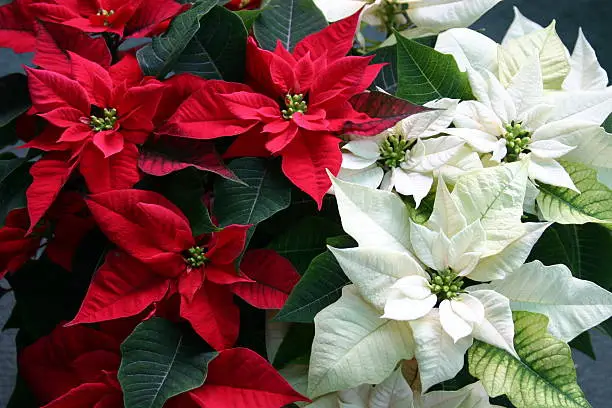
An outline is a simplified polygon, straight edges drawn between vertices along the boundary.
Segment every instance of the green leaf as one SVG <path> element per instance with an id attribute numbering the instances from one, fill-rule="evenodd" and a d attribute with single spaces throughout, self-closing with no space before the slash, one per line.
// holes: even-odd
<path id="1" fill-rule="evenodd" d="M 443 54 L 429 47 L 404 37 L 396 33 L 397 45 L 398 90 L 396 96 L 421 105 L 440 98 L 450 98 L 466 100 L 474 99 L 469 82 L 467 74 L 460 71 L 455 60 L 451 55 Z"/>
<path id="2" fill-rule="evenodd" d="M 429 219 L 433 211 L 436 194 L 432 192 L 425 197 L 421 202 L 420 206 L 416 209 L 416 204 L 412 196 L 403 196 L 402 198 L 405 204 L 408 209 L 410 217 L 413 221 L 419 224 L 425 224 Z"/>
<path id="3" fill-rule="evenodd" d="M 217 0 L 200 0 L 190 9 L 174 18 L 167 32 L 161 36 L 155 37 L 150 44 L 138 50 L 136 54 L 139 64 L 145 75 L 157 76 L 160 79 L 165 78 L 167 74 L 171 72 L 175 63 L 198 31 L 200 27 L 200 19 L 205 15 L 217 4 Z"/>
<path id="4" fill-rule="evenodd" d="M 247 31 L 242 21 L 236 14 L 221 6 L 214 6 L 200 21 L 201 27 L 178 58 L 173 70 L 178 73 L 191 73 L 207 79 L 223 79 L 227 81 L 242 81 L 244 70 L 246 49 Z"/>
<path id="5" fill-rule="evenodd" d="M 374 86 L 378 87 L 391 94 L 395 94 L 398 86 L 397 73 L 397 46 L 381 47 L 368 55 L 374 55 L 373 63 L 387 63 L 381 70 L 373 83 Z"/>
<path id="6" fill-rule="evenodd" d="M 612 191 L 597 180 L 597 171 L 578 163 L 561 162 L 563 166 L 574 182 L 580 193 L 564 188 L 543 184 L 539 184 L 540 193 L 537 198 L 537 203 L 544 219 L 562 224 L 583 224 L 591 222 L 605 224 L 612 224 Z"/>
<path id="7" fill-rule="evenodd" d="M 576 278 L 588 280 L 597 284 L 607 290 L 612 292 L 612 251 L 602 251 L 602 248 L 612 248 L 612 236 L 609 230 L 597 224 L 573 225 L 565 225 L 555 224 L 546 230 L 532 250 L 529 261 L 537 259 L 546 265 L 565 264 Z"/>
<path id="8" fill-rule="evenodd" d="M 316 6 L 312 0 L 272 0 L 268 3 L 267 7 L 256 20 L 253 27 L 255 36 L 261 47 L 268 50 L 275 50 L 277 43 L 277 39 L 288 51 L 292 52 L 296 44 L 307 36 L 323 29 L 328 25 L 324 15 Z"/>
<path id="9" fill-rule="evenodd" d="M 302 278 L 294 288 L 284 306 L 275 317 L 275 320 L 280 321 L 308 323 L 312 323 L 316 314 L 326 307 L 339 299 L 342 292 L 342 288 L 350 282 L 344 273 L 333 255 L 328 250 L 322 254 L 314 258 Z"/>
<path id="10" fill-rule="evenodd" d="M 32 179 L 29 173 L 29 169 L 31 165 L 26 159 L 13 158 L 8 160 L 0 160 L 0 227 L 4 225 L 4 221 L 9 212 L 16 208 L 22 208 L 26 206 L 25 192 L 31 183 Z"/>
<path id="11" fill-rule="evenodd" d="M 543 315 L 526 312 L 514 312 L 515 336 L 514 341 L 516 350 L 521 359 L 517 359 L 504 350 L 476 340 L 468 352 L 468 361 L 470 374 L 481 380 L 489 395 L 494 397 L 505 393 L 517 408 L 591 408 L 576 381 L 576 373 L 569 346 L 547 333 L 548 318 Z"/>
<path id="12" fill-rule="evenodd" d="M 300 323 L 291 325 L 275 355 L 273 364 L 275 368 L 280 369 L 286 366 L 290 363 L 295 363 L 308 364 L 312 342 L 314 335 L 314 326 L 311 324 L 298 324 Z"/>
<path id="13" fill-rule="evenodd" d="M 256 225 L 279 211 L 289 207 L 291 200 L 291 187 L 280 171 L 276 163 L 256 158 L 242 158 L 232 161 L 228 166 L 245 185 L 240 184 L 224 179 L 218 179 L 214 188 L 215 195 L 214 212 L 221 227 L 233 224 L 240 224 L 244 225 L 251 224 Z"/>
<path id="14" fill-rule="evenodd" d="M 121 346 L 122 359 L 118 374 L 118 379 L 124 394 L 125 408 L 161 408 L 169 398 L 199 387 L 203 385 L 208 372 L 208 365 L 219 353 L 211 352 L 208 346 L 195 333 L 182 331 L 172 323 L 160 318 L 153 318 L 138 325 L 132 333 Z"/>
<path id="15" fill-rule="evenodd" d="M 249 32 L 254 24 L 254 23 L 259 16 L 266 8 L 259 8 L 261 9 L 247 10 L 241 10 L 233 12 L 241 18 L 244 25 Z"/>
<path id="16" fill-rule="evenodd" d="M 26 76 L 19 74 L 12 74 L 0 79 L 0 94 L 5 95 L 10 95 L 10 97 L 0 99 L 0 127 L 4 127 L 16 118 L 27 111 L 31 105 L 28 89 Z"/>
<path id="17" fill-rule="evenodd" d="M 343 234 L 342 228 L 338 225 L 322 217 L 308 217 L 297 224 L 277 237 L 270 243 L 269 248 L 274 249 L 278 253 L 291 261 L 294 266 L 301 275 L 305 272 L 313 258 L 326 250 L 326 242 L 327 238 Z"/>

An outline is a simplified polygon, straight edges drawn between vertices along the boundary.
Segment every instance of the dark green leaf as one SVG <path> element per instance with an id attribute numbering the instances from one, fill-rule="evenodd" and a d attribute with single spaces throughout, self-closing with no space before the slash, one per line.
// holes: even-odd
<path id="1" fill-rule="evenodd" d="M 255 22 L 253 27 L 255 36 L 262 48 L 269 50 L 275 50 L 278 39 L 287 50 L 292 51 L 297 43 L 309 35 L 319 31 L 327 26 L 327 22 L 324 15 L 316 6 L 312 0 L 271 0 L 265 9 Z"/>
<path id="2" fill-rule="evenodd" d="M 546 230 L 534 247 L 530 255 L 529 261 L 537 259 L 546 265 L 565 264 L 576 278 L 589 280 L 608 290 L 612 290 L 612 250 L 602 250 L 602 248 L 612 249 L 612 237 L 609 230 L 597 224 L 573 225 L 565 225 L 555 224 Z"/>
<path id="3" fill-rule="evenodd" d="M 430 217 L 432 213 L 435 199 L 435 192 L 427 195 L 421 202 L 417 209 L 416 204 L 412 196 L 403 196 L 402 198 L 405 204 L 408 209 L 410 218 L 415 222 L 420 224 L 424 224 Z"/>
<path id="4" fill-rule="evenodd" d="M 9 146 L 15 145 L 19 142 L 19 138 L 17 134 L 16 121 L 14 120 L 4 127 L 0 127 L 0 150 Z"/>
<path id="5" fill-rule="evenodd" d="M 571 341 L 568 345 L 573 348 L 580 351 L 588 356 L 594 360 L 596 359 L 595 353 L 593 347 L 591 340 L 590 333 L 587 331 L 582 333 Z"/>
<path id="6" fill-rule="evenodd" d="M 337 248 L 348 248 L 355 247 L 358 245 L 356 241 L 350 236 L 345 234 L 346 235 L 335 236 L 337 237 L 331 237 L 327 239 L 327 245 Z"/>
<path id="7" fill-rule="evenodd" d="M 310 324 L 306 324 L 296 323 L 297 324 L 292 324 L 284 338 L 275 355 L 273 366 L 279 370 L 290 363 L 298 363 L 297 359 L 301 360 L 298 362 L 301 363 L 308 364 L 312 343 L 314 336 L 314 325 Z"/>
<path id="8" fill-rule="evenodd" d="M 200 21 L 200 28 L 178 58 L 173 70 L 178 73 L 191 73 L 207 79 L 224 79 L 228 81 L 241 81 L 244 73 L 247 31 L 243 22 L 236 14 L 221 6 L 214 6 Z"/>
<path id="9" fill-rule="evenodd" d="M 345 275 L 335 258 L 328 250 L 322 254 L 313 259 L 301 280 L 295 287 L 284 306 L 274 318 L 278 321 L 283 321 L 307 323 L 312 323 L 315 315 L 324 308 L 333 303 L 340 298 L 342 287 L 350 283 L 349 279 Z"/>
<path id="10" fill-rule="evenodd" d="M 160 318 L 153 318 L 138 325 L 131 335 L 127 338 L 121 346 L 122 359 L 118 374 L 118 379 L 124 394 L 125 408 L 161 408 L 169 398 L 202 386 L 205 381 L 208 371 L 208 364 L 217 356 L 217 352 L 212 352 L 204 342 L 193 332 L 181 331 L 175 324 Z"/>
<path id="11" fill-rule="evenodd" d="M 10 123 L 11 121 L 27 111 L 31 105 L 27 83 L 27 79 L 24 75 L 18 74 L 13 74 L 0 79 L 0 94 L 6 96 L 0 99 L 0 127 L 3 127 Z"/>
<path id="12" fill-rule="evenodd" d="M 387 65 L 383 67 L 373 83 L 374 87 L 378 87 L 391 94 L 395 94 L 398 86 L 397 73 L 397 51 L 396 45 L 379 48 L 371 54 L 376 55 L 371 63 L 386 63 Z"/>
<path id="13" fill-rule="evenodd" d="M 8 213 L 13 209 L 25 207 L 26 204 L 25 193 L 31 182 L 31 177 L 29 173 L 30 163 L 25 159 L 14 158 L 9 160 L 0 160 L 0 227 L 4 225 L 4 221 Z"/>
<path id="14" fill-rule="evenodd" d="M 289 229 L 277 237 L 270 243 L 269 248 L 273 249 L 281 255 L 290 260 L 298 272 L 302 274 L 306 271 L 313 258 L 326 250 L 326 239 L 330 237 L 342 234 L 343 230 L 339 225 L 321 217 L 309 217 Z"/>
<path id="15" fill-rule="evenodd" d="M 602 125 L 602 126 L 608 133 L 612 133 L 612 114 L 610 114 L 607 119 L 606 119 Z"/>
<path id="16" fill-rule="evenodd" d="M 32 391 L 28 387 L 25 380 L 20 376 L 18 376 L 13 392 L 9 401 L 6 408 L 37 408 L 41 406 L 37 401 Z"/>
<path id="17" fill-rule="evenodd" d="M 156 76 L 161 79 L 165 78 L 168 73 L 172 71 L 174 65 L 182 53 L 200 28 L 200 19 L 207 13 L 217 4 L 217 0 L 199 0 L 192 8 L 185 12 L 174 18 L 167 32 L 161 36 L 155 37 L 150 44 L 138 50 L 136 54 L 138 60 L 141 68 L 146 75 Z"/>
<path id="18" fill-rule="evenodd" d="M 460 71 L 452 55 L 443 54 L 427 46 L 406 38 L 396 33 L 397 43 L 397 55 L 398 85 L 397 96 L 417 104 L 423 104 L 441 98 L 450 98 L 466 100 L 474 99 L 468 79 L 467 74 Z"/>
<path id="19" fill-rule="evenodd" d="M 244 25 L 248 31 L 250 31 L 255 21 L 259 16 L 266 8 L 260 8 L 262 9 L 246 10 L 240 10 L 235 12 L 242 20 Z"/>
<path id="20" fill-rule="evenodd" d="M 239 179 L 247 185 L 243 185 L 224 179 L 218 179 L 214 188 L 215 194 L 214 213 L 221 227 L 233 224 L 240 224 L 244 225 L 251 224 L 256 225 L 279 211 L 289 207 L 291 200 L 291 186 L 281 173 L 277 163 L 256 158 L 241 158 L 231 162 L 229 167 Z"/>

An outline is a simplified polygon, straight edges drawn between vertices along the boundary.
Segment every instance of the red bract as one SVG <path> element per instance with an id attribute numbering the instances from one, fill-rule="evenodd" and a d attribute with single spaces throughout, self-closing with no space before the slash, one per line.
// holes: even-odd
<path id="1" fill-rule="evenodd" d="M 282 156 L 282 170 L 293 183 L 314 198 L 321 207 L 323 197 L 331 185 L 326 169 L 337 175 L 342 161 L 339 135 L 346 123 L 365 123 L 372 120 L 368 115 L 358 112 L 351 106 L 349 99 L 367 89 L 379 72 L 381 65 L 369 65 L 372 57 L 345 56 L 351 48 L 358 21 L 357 14 L 303 39 L 291 54 L 279 44 L 274 52 L 263 50 L 250 37 L 247 48 L 247 76 L 253 89 L 221 91 L 213 95 L 202 93 L 185 102 L 169 121 L 171 134 L 200 138 L 240 135 L 227 153 L 226 157 L 274 155 Z M 221 117 L 228 120 L 213 120 L 208 117 L 217 118 Z"/>
<path id="2" fill-rule="evenodd" d="M 34 51 L 35 47 L 34 22 L 34 18 L 29 11 L 29 7 L 33 0 L 15 0 L 0 7 L 0 47 L 7 48 L 12 48 L 16 53 L 21 53 Z"/>
<path id="3" fill-rule="evenodd" d="M 137 167 L 138 155 L 136 144 L 144 143 L 153 128 L 152 120 L 162 93 L 163 85 L 154 79 L 143 78 L 134 57 L 127 57 L 107 70 L 101 66 L 68 51 L 70 77 L 56 72 L 27 68 L 33 111 L 52 124 L 39 136 L 25 146 L 53 152 L 46 155 L 32 167 L 31 173 L 34 180 L 27 193 L 29 211 L 32 224 L 36 224 L 47 210 L 76 167 L 79 166 L 90 191 L 99 192 L 130 187 L 140 179 Z"/>
<path id="4" fill-rule="evenodd" d="M 72 327 L 59 327 L 24 350 L 19 357 L 20 372 L 39 402 L 46 405 L 42 408 L 124 408 L 122 391 L 117 376 L 120 363 L 120 342 L 124 339 L 108 332 L 82 326 Z M 206 382 L 199 388 L 177 396 L 168 401 L 165 406 L 169 408 L 219 408 L 236 407 L 263 408 L 278 407 L 298 401 L 308 400 L 294 390 L 265 359 L 248 349 L 237 348 L 220 351 L 217 357 L 209 364 Z"/>
<path id="5" fill-rule="evenodd" d="M 0 228 L 0 280 L 4 277 L 7 272 L 14 272 L 20 268 L 26 262 L 36 254 L 40 244 L 40 237 L 34 236 L 26 236 L 29 226 L 28 212 L 24 209 L 17 209 L 12 211 L 7 215 L 4 227 Z"/>
<path id="6" fill-rule="evenodd" d="M 261 4 L 261 0 L 232 0 L 225 6 L 228 8 L 232 10 L 238 10 L 253 9 L 258 8 Z"/>
<path id="7" fill-rule="evenodd" d="M 118 190 L 93 196 L 87 201 L 91 212 L 105 234 L 125 252 L 112 251 L 108 256 L 105 263 L 95 276 L 81 309 L 71 324 L 96 322 L 136 315 L 164 300 L 169 304 L 178 297 L 178 314 L 190 322 L 195 331 L 216 349 L 228 348 L 236 341 L 239 327 L 239 311 L 233 300 L 232 290 L 234 284 L 255 282 L 235 269 L 235 261 L 244 248 L 248 226 L 232 225 L 211 234 L 194 237 L 187 220 L 178 208 L 157 193 L 137 190 Z M 282 275 L 292 274 L 289 280 L 295 283 L 298 278 L 296 271 L 280 270 L 279 279 L 286 283 L 288 279 Z M 280 286 L 287 292 L 288 286 L 284 283 Z M 279 302 L 273 299 L 275 306 Z"/>
<path id="8" fill-rule="evenodd" d="M 80 1 L 68 0 L 49 0 L 41 2 L 37 2 L 31 6 L 32 12 L 39 18 L 43 20 L 61 23 L 91 33 L 98 33 L 107 32 L 116 34 L 122 37 L 142 37 L 151 35 L 159 31 L 158 26 L 177 15 L 183 8 L 180 4 L 172 0 L 133 0 L 129 1 L 117 0 L 84 0 Z"/>

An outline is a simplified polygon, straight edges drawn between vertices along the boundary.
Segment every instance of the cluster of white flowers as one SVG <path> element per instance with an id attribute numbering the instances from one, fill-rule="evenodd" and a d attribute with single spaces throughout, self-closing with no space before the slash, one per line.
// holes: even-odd
<path id="1" fill-rule="evenodd" d="M 443 99 L 426 104 L 430 110 L 409 117 L 376 137 L 352 137 L 343 146 L 342 170 L 332 184 L 344 230 L 358 242 L 358 248 L 329 248 L 352 283 L 343 289 L 340 299 L 317 314 L 308 378 L 308 395 L 315 399 L 312 408 L 491 407 L 486 391 L 479 382 L 454 392 L 426 392 L 434 385 L 452 378 L 464 367 L 464 356 L 475 340 L 489 344 L 520 360 L 514 345 L 513 310 L 543 313 L 550 319 L 549 332 L 566 343 L 612 316 L 612 294 L 591 282 L 575 278 L 564 265 L 544 266 L 540 261 L 525 263 L 534 245 L 552 222 L 536 209 L 535 198 L 544 184 L 581 192 L 563 163 L 579 163 L 600 172 L 600 182 L 612 167 L 612 136 L 600 126 L 612 112 L 612 90 L 593 50 L 581 30 L 571 55 L 557 36 L 554 23 L 545 28 L 517 14 L 501 45 L 476 31 L 460 27 L 469 25 L 499 1 L 421 0 L 390 1 L 329 0 L 316 2 L 332 22 L 364 8 L 364 22 L 382 26 L 391 15 L 404 16 L 412 33 L 439 33 L 435 50 L 453 56 L 460 70 L 467 74 L 475 100 Z M 433 213 L 423 225 L 412 220 L 402 196 L 412 196 L 417 208 L 428 195 L 432 197 Z M 423 393 L 413 391 L 397 368 L 400 362 L 415 358 Z M 541 222 L 523 223 L 524 210 L 540 217 Z"/>

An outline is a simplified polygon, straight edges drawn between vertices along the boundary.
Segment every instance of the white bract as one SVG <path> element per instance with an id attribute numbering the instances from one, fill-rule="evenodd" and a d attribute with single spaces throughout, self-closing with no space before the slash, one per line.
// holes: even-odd
<path id="1" fill-rule="evenodd" d="M 402 33 L 408 36 L 421 36 L 435 34 L 450 28 L 461 27 L 466 27 L 471 25 L 501 0 L 313 0 L 329 21 L 338 21 L 355 13 L 363 7 L 363 21 L 374 26 L 381 26 L 410 27 Z"/>
<path id="2" fill-rule="evenodd" d="M 454 136 L 440 135 L 452 122 L 458 102 L 453 100 L 444 99 L 426 105 L 434 110 L 413 115 L 401 121 L 394 127 L 375 137 L 355 137 L 343 146 L 343 160 L 341 170 L 338 177 L 343 180 L 370 187 L 396 191 L 402 195 L 413 196 L 417 207 L 425 196 L 430 192 L 435 177 L 442 177 L 451 182 L 466 171 L 482 168 L 478 155 L 465 146 L 462 139 Z"/>
<path id="3" fill-rule="evenodd" d="M 403 376 L 401 370 L 397 369 L 381 383 L 377 385 L 363 384 L 354 388 L 326 395 L 317 399 L 306 408 L 462 408 L 466 407 L 475 408 L 493 408 L 498 407 L 489 403 L 489 398 L 484 388 L 480 382 L 476 382 L 456 391 L 436 391 L 421 395 L 413 391 Z"/>
<path id="4" fill-rule="evenodd" d="M 529 163 L 529 175 L 531 180 L 537 181 L 578 191 L 569 175 L 558 161 L 563 160 L 573 161 L 599 166 L 612 167 L 612 162 L 600 158 L 603 152 L 612 151 L 612 136 L 607 134 L 596 122 L 567 115 L 559 115 L 562 108 L 550 98 L 545 98 L 539 57 L 533 54 L 505 88 L 494 73 L 468 68 L 470 83 L 477 101 L 463 101 L 458 107 L 454 123 L 456 128 L 447 129 L 446 133 L 462 138 L 478 153 L 491 153 L 491 161 L 497 163 L 524 160 Z"/>
<path id="5" fill-rule="evenodd" d="M 513 345 L 513 325 L 509 300 L 493 290 L 463 288 L 465 278 L 486 282 L 511 274 L 523 264 L 533 245 L 549 223 L 521 224 L 521 218 L 527 175 L 526 164 L 514 163 L 507 166 L 489 168 L 467 174 L 459 179 L 452 194 L 440 178 L 433 213 L 425 226 L 409 221 L 406 208 L 397 195 L 333 179 L 339 210 L 344 228 L 359 243 L 360 247 L 345 249 L 329 248 L 354 285 L 344 292 L 340 300 L 322 311 L 315 319 L 316 336 L 313 343 L 308 395 L 315 397 L 331 391 L 350 388 L 363 383 L 377 383 L 383 380 L 382 373 L 390 374 L 399 354 L 401 344 L 411 344 L 413 349 L 404 351 L 408 356 L 413 352 L 418 364 L 424 390 L 439 382 L 452 378 L 463 367 L 463 357 L 474 337 L 516 355 Z M 349 368 L 335 349 L 346 350 L 354 340 L 355 333 L 360 333 L 359 345 L 376 340 L 376 344 L 366 352 L 359 352 L 360 360 Z M 372 319 L 357 325 L 356 313 Z M 361 371 L 364 360 L 375 365 Z M 407 329 L 414 339 L 412 343 L 405 339 Z"/>

